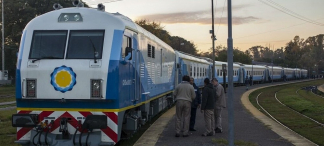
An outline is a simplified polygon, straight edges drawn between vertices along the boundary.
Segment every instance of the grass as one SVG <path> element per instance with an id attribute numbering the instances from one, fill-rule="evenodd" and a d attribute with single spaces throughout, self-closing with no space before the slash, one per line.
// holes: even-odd
<path id="1" fill-rule="evenodd" d="M 3 102 L 15 101 L 16 100 L 15 97 L 15 86 L 11 85 L 6 85 L 4 86 L 0 86 L 0 103 Z M 6 96 L 11 96 L 9 97 L 4 97 Z"/>
<path id="2" fill-rule="evenodd" d="M 284 85 L 272 87 L 265 88 L 257 90 L 250 94 L 249 98 L 251 102 L 256 108 L 261 109 L 256 103 L 256 98 L 259 93 L 263 93 L 259 97 L 259 104 L 269 112 L 273 116 L 282 123 L 291 129 L 317 144 L 324 145 L 324 141 L 323 137 L 324 133 L 324 128 L 309 119 L 306 118 L 288 108 L 289 107 L 306 115 L 315 119 L 323 120 L 324 103 L 324 99 L 317 96 L 311 93 L 310 94 L 303 90 L 299 90 L 298 94 L 295 92 L 302 87 L 313 85 L 320 85 L 324 83 L 324 80 L 317 80 L 314 81 Z M 277 91 L 277 98 L 288 107 L 282 105 L 274 98 Z M 263 110 L 260 111 L 264 112 Z"/>
<path id="3" fill-rule="evenodd" d="M 235 146 L 258 146 L 258 144 L 252 142 L 248 142 L 240 140 L 235 140 L 234 143 Z M 222 138 L 216 139 L 217 138 L 213 138 L 212 141 L 214 143 L 218 145 L 216 146 L 227 146 L 229 144 L 227 140 Z"/>
<path id="4" fill-rule="evenodd" d="M 17 129 L 14 127 L 12 127 L 11 118 L 12 114 L 14 114 L 17 112 L 15 107 L 15 109 L 0 111 L 0 144 L 4 146 L 21 146 L 13 142 L 16 141 L 16 135 Z M 15 101 L 15 86 L 10 85 L 6 85 L 4 86 L 0 86 L 0 103 L 3 102 Z M 11 104 L 9 105 L 1 105 L 0 108 L 4 108 L 12 106 L 16 106 L 16 104 Z M 6 96 L 13 96 L 11 97 L 4 97 Z"/>
<path id="5" fill-rule="evenodd" d="M 0 114 L 0 141 L 1 145 L 6 146 L 21 146 L 13 142 L 16 140 L 16 128 L 12 127 L 11 124 L 11 115 L 16 113 L 16 109 L 11 109 L 13 110 L 6 110 L 5 112 L 1 111 Z"/>

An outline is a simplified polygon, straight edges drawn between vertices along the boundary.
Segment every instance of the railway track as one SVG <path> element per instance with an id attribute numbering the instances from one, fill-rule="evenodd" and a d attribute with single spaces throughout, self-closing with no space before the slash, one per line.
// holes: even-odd
<path id="1" fill-rule="evenodd" d="M 0 98 L 6 98 L 15 97 L 15 95 L 9 95 L 11 94 L 7 95 L 0 95 Z"/>
<path id="2" fill-rule="evenodd" d="M 292 108 L 291 108 L 288 106 L 282 103 L 277 97 L 277 91 L 275 94 L 275 99 L 282 105 L 297 113 L 305 117 L 306 118 L 307 118 L 318 124 L 323 127 L 324 127 L 324 124 L 317 121 L 301 113 L 297 111 Z M 299 89 L 295 92 L 299 95 L 298 92 Z"/>
<path id="3" fill-rule="evenodd" d="M 16 105 L 16 101 L 12 101 L 10 102 L 4 102 L 0 103 L 1 108 L 2 107 L 1 109 L 0 107 L 0 111 L 9 110 L 17 108 L 16 107 L 15 103 Z M 6 106 L 4 107 L 1 106 Z"/>
<path id="4" fill-rule="evenodd" d="M 259 96 L 264 92 L 261 92 L 261 94 L 260 92 L 256 98 L 257 105 L 268 115 L 275 121 L 282 126 L 298 135 L 304 138 L 315 145 L 316 145 L 319 146 L 313 142 L 305 137 L 299 134 L 288 127 L 287 126 L 283 124 L 273 116 L 266 110 L 260 105 L 258 100 Z M 281 102 L 278 100 L 277 100 L 277 101 Z"/>

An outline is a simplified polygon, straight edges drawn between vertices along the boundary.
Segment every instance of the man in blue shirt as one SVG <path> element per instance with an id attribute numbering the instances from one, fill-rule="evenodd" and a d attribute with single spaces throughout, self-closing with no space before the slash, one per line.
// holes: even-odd
<path id="1" fill-rule="evenodd" d="M 201 95 L 199 89 L 194 82 L 194 78 L 192 77 L 190 77 L 190 84 L 193 85 L 195 92 L 196 96 L 194 100 L 192 101 L 191 106 L 191 113 L 190 122 L 189 131 L 196 131 L 196 129 L 194 129 L 195 124 L 196 114 L 197 108 L 200 108 L 201 104 Z"/>

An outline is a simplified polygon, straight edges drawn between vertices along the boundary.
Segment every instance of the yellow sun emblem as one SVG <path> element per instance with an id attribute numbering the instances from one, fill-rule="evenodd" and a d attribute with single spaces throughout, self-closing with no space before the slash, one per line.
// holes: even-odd
<path id="1" fill-rule="evenodd" d="M 72 78 L 69 72 L 64 70 L 59 71 L 56 75 L 55 80 L 58 86 L 63 87 L 63 88 L 69 86 L 71 84 L 72 80 Z"/>

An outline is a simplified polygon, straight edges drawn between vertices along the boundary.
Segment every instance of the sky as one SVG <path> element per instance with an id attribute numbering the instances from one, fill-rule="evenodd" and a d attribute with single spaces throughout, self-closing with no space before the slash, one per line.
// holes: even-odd
<path id="1" fill-rule="evenodd" d="M 297 35 L 301 38 L 306 39 L 311 36 L 315 36 L 319 34 L 324 34 L 324 0 L 232 0 L 232 26 L 233 46 L 243 52 L 253 46 L 270 46 L 271 50 L 283 47 Z M 130 18 L 134 21 L 144 19 L 151 21 L 159 22 L 172 36 L 179 36 L 194 43 L 197 47 L 197 51 L 204 52 L 209 51 L 212 46 L 211 34 L 209 32 L 212 28 L 212 11 L 211 0 L 81 0 L 92 7 L 97 7 L 97 4 L 102 3 L 105 5 L 105 11 L 113 13 L 118 12 Z M 216 37 L 215 46 L 221 45 L 227 46 L 228 33 L 227 16 L 227 0 L 214 0 L 214 28 Z"/>

